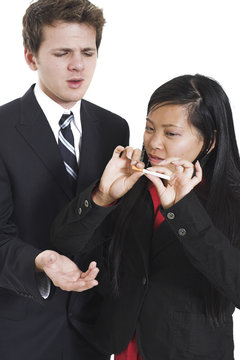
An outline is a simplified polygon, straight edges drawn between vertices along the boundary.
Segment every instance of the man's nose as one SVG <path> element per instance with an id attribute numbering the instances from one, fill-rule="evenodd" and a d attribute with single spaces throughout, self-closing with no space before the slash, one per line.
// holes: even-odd
<path id="1" fill-rule="evenodd" d="M 83 58 L 82 55 L 78 54 L 74 54 L 76 55 L 73 55 L 69 64 L 69 69 L 72 71 L 82 71 L 84 68 Z"/>

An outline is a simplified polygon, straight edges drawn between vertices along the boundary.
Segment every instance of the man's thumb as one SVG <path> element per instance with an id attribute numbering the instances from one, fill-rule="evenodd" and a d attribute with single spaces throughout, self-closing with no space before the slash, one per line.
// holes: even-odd
<path id="1" fill-rule="evenodd" d="M 45 250 L 47 251 L 44 251 L 37 256 L 35 260 L 35 263 L 37 270 L 42 271 L 43 271 L 45 267 L 47 267 L 55 262 L 57 258 L 55 253 L 49 250 Z"/>

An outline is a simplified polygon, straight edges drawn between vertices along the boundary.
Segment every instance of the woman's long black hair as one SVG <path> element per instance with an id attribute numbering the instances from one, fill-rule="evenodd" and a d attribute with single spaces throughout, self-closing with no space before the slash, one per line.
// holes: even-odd
<path id="1" fill-rule="evenodd" d="M 147 112 L 148 114 L 164 103 L 184 105 L 188 111 L 189 121 L 197 128 L 204 139 L 204 146 L 198 158 L 203 169 L 204 186 L 199 186 L 195 189 L 199 197 L 216 227 L 227 236 L 232 245 L 240 248 L 240 161 L 230 104 L 226 94 L 218 82 L 210 78 L 198 74 L 179 76 L 167 82 L 154 91 L 150 99 Z M 116 290 L 118 286 L 119 267 L 121 259 L 121 252 L 126 233 L 131 221 L 131 215 L 135 205 L 146 190 L 146 178 L 142 176 L 135 187 L 120 201 L 122 202 L 110 249 L 110 259 L 112 259 L 112 274 L 113 282 Z M 217 324 L 224 321 L 224 312 L 227 300 L 217 292 L 212 285 L 206 291 L 206 314 Z M 148 162 L 146 153 L 143 161 Z M 209 152 L 214 143 L 214 148 Z"/>

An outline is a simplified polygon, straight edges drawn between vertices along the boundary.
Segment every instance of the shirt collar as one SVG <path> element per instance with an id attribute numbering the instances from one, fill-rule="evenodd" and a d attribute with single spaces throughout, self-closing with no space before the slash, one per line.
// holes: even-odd
<path id="1" fill-rule="evenodd" d="M 81 134 L 81 127 L 80 112 L 81 100 L 80 100 L 70 109 L 66 109 L 57 103 L 44 93 L 40 87 L 39 83 L 37 83 L 34 88 L 34 93 L 37 100 L 49 123 L 52 129 L 58 127 L 59 127 L 58 123 L 61 117 L 64 113 L 69 114 L 72 110 L 72 112 L 74 116 L 74 123 L 77 128 Z"/>

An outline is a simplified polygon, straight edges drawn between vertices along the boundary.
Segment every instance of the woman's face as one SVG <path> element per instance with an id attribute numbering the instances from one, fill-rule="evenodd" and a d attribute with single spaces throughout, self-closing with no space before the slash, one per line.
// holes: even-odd
<path id="1" fill-rule="evenodd" d="M 165 104 L 149 113 L 146 122 L 146 126 L 144 134 L 144 143 L 147 154 L 152 166 L 160 165 L 160 162 L 165 159 L 172 157 L 176 157 L 193 162 L 197 157 L 203 148 L 204 142 L 203 136 L 199 132 L 199 130 L 188 121 L 188 113 L 185 106 L 181 105 L 177 105 Z"/>

